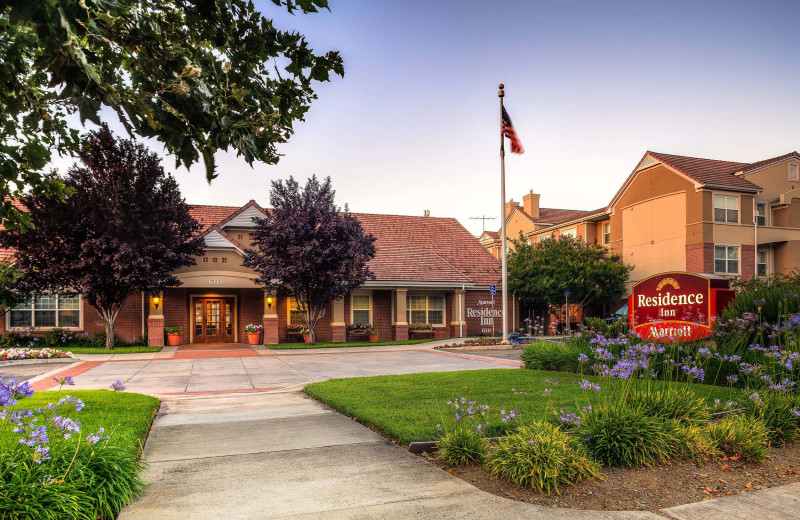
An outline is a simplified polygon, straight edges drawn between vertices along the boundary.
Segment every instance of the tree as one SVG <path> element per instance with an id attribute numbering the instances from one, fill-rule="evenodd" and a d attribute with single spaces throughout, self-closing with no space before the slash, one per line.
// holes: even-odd
<path id="1" fill-rule="evenodd" d="M 294 121 L 302 121 L 315 95 L 311 83 L 329 80 L 331 72 L 343 76 L 342 60 L 337 52 L 315 54 L 301 33 L 279 30 L 247 0 L 55 0 L 51 1 L 5 0 L 0 7 L 0 219 L 8 227 L 29 227 L 28 216 L 15 210 L 8 199 L 28 188 L 60 198 L 64 195 L 56 177 L 43 175 L 42 169 L 51 161 L 51 154 L 72 155 L 80 145 L 78 131 L 70 126 L 69 117 L 75 113 L 81 120 L 101 124 L 101 116 L 115 113 L 130 134 L 159 139 L 178 164 L 189 167 L 203 157 L 209 182 L 215 177 L 214 152 L 233 149 L 250 164 L 257 160 L 273 165 L 279 158 L 275 145 L 291 137 Z M 275 5 L 291 12 L 311 13 L 327 8 L 327 0 L 271 0 Z"/>
<path id="2" fill-rule="evenodd" d="M 31 294 L 51 293 L 80 294 L 98 311 L 106 327 L 106 348 L 114 348 L 114 326 L 119 313 L 129 296 L 136 291 L 152 292 L 181 285 L 172 271 L 195 263 L 193 256 L 203 254 L 202 240 L 198 237 L 199 224 L 191 217 L 174 178 L 165 172 L 157 155 L 131 140 L 115 140 L 108 127 L 87 135 L 78 154 L 83 166 L 72 165 L 63 181 L 68 193 L 62 201 L 42 195 L 21 199 L 34 227 L 28 231 L 8 230 L 0 232 L 0 245 L 16 249 L 16 266 L 24 273 L 17 286 L 20 291 Z"/>
<path id="3" fill-rule="evenodd" d="M 23 275 L 23 272 L 6 259 L 0 262 L 0 308 L 0 316 L 4 315 L 7 311 L 17 306 L 25 301 L 26 295 L 18 291 L 16 287 Z"/>
<path id="4" fill-rule="evenodd" d="M 349 214 L 347 205 L 341 213 L 335 204 L 330 178 L 321 183 L 313 175 L 303 188 L 291 177 L 286 181 L 273 181 L 270 196 L 271 209 L 266 218 L 257 219 L 252 242 L 256 248 L 245 250 L 244 265 L 256 271 L 258 277 L 255 282 L 269 291 L 285 286 L 296 300 L 311 335 L 311 344 L 316 342 L 315 328 L 331 303 L 357 288 L 373 276 L 366 263 L 375 256 L 374 237 L 366 233 L 357 219 Z"/>
<path id="5" fill-rule="evenodd" d="M 517 294 L 523 302 L 542 309 L 553 304 L 557 310 L 565 301 L 565 291 L 570 290 L 570 303 L 583 309 L 589 306 L 611 303 L 625 295 L 629 275 L 633 267 L 623 263 L 620 256 L 595 243 L 587 243 L 578 238 L 562 236 L 533 243 L 522 239 L 514 240 L 515 250 L 510 254 L 508 262 L 509 289 Z"/>

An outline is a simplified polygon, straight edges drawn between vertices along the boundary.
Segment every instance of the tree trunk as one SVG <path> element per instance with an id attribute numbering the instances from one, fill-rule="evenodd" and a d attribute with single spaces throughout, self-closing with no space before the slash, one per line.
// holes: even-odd
<path id="1" fill-rule="evenodd" d="M 105 348 L 109 350 L 113 350 L 115 345 L 115 323 L 119 313 L 119 308 L 117 309 L 97 309 L 102 318 L 105 326 L 106 339 Z"/>

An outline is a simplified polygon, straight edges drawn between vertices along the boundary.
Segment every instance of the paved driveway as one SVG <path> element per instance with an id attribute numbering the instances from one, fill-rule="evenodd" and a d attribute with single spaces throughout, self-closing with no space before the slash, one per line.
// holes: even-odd
<path id="1" fill-rule="evenodd" d="M 410 347 L 406 348 L 380 349 L 364 348 L 343 350 L 321 349 L 310 351 L 290 351 L 248 350 L 245 357 L 231 357 L 227 355 L 237 353 L 228 351 L 224 357 L 213 357 L 181 358 L 159 359 L 132 354 L 125 357 L 117 355 L 110 359 L 81 361 L 63 371 L 62 375 L 72 375 L 76 383 L 75 389 L 106 389 L 117 380 L 123 381 L 129 391 L 164 396 L 177 395 L 267 391 L 281 389 L 332 378 L 494 368 L 512 368 L 518 366 L 517 362 L 468 354 L 454 354 L 431 349 Z M 34 389 L 44 390 L 53 385 L 52 379 L 46 378 L 34 383 Z"/>

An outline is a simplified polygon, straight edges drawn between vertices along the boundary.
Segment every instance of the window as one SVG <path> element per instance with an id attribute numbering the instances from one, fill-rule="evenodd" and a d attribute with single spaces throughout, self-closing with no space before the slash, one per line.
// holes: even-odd
<path id="1" fill-rule="evenodd" d="M 542 242 L 553 238 L 553 234 L 552 233 L 550 234 L 545 234 L 537 236 L 537 242 Z"/>
<path id="2" fill-rule="evenodd" d="M 561 236 L 569 236 L 574 238 L 577 237 L 577 228 L 573 227 L 573 228 L 566 229 L 561 231 Z"/>
<path id="3" fill-rule="evenodd" d="M 77 328 L 81 326 L 80 319 L 81 305 L 79 296 L 70 297 L 53 295 L 41 295 L 9 311 L 9 325 L 13 328 L 31 327 L 40 328 Z"/>
<path id="4" fill-rule="evenodd" d="M 370 295 L 353 295 L 351 300 L 352 312 L 352 324 L 363 324 L 370 325 L 371 323 L 370 308 Z"/>
<path id="5" fill-rule="evenodd" d="M 760 250 L 757 252 L 756 267 L 756 276 L 763 277 L 767 275 L 767 262 L 768 250 Z"/>
<path id="6" fill-rule="evenodd" d="M 715 246 L 715 272 L 722 274 L 739 274 L 739 246 Z"/>
<path id="7" fill-rule="evenodd" d="M 302 311 L 299 308 L 297 301 L 292 297 L 289 301 L 289 325 L 305 325 L 305 320 L 304 320 Z"/>
<path id="8" fill-rule="evenodd" d="M 792 181 L 798 181 L 798 165 L 796 164 L 790 164 L 789 167 L 789 180 Z"/>
<path id="9" fill-rule="evenodd" d="M 755 220 L 757 226 L 766 226 L 766 203 L 756 203 L 755 209 L 756 215 Z"/>
<path id="10" fill-rule="evenodd" d="M 603 245 L 608 245 L 610 242 L 610 223 L 603 223 L 602 226 L 602 241 Z"/>
<path id="11" fill-rule="evenodd" d="M 716 194 L 714 196 L 714 222 L 733 223 L 738 223 L 738 214 L 739 196 L 722 195 Z"/>
<path id="12" fill-rule="evenodd" d="M 438 325 L 444 324 L 444 301 L 443 296 L 407 295 L 407 319 L 408 323 L 424 323 Z"/>

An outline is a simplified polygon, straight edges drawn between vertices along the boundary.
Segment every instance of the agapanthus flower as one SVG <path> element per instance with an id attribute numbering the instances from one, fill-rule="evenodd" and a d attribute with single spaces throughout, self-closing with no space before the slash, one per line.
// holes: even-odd
<path id="1" fill-rule="evenodd" d="M 49 447 L 43 446 L 36 446 L 33 455 L 33 463 L 40 464 L 45 461 L 51 459 L 49 455 Z"/>
<path id="2" fill-rule="evenodd" d="M 120 380 L 117 380 L 116 382 L 112 384 L 110 388 L 115 391 L 123 391 L 126 389 L 126 385 L 125 387 Z"/>
<path id="3" fill-rule="evenodd" d="M 88 444 L 93 445 L 102 440 L 109 439 L 109 436 L 103 436 L 104 428 L 101 427 L 96 433 L 87 436 L 86 440 Z"/>
<path id="4" fill-rule="evenodd" d="M 66 376 L 60 377 L 56 376 L 52 377 L 53 380 L 61 386 L 67 385 L 74 386 L 75 384 L 74 380 L 73 380 L 72 376 L 68 375 Z"/>

